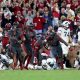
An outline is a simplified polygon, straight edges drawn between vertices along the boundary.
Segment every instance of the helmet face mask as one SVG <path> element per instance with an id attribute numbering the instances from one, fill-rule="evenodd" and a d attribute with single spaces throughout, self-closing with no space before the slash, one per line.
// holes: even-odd
<path id="1" fill-rule="evenodd" d="M 54 58 L 48 58 L 43 60 L 42 61 L 42 68 L 45 70 L 52 70 L 57 68 L 56 61 L 56 59 Z"/>
<path id="2" fill-rule="evenodd" d="M 69 27 L 63 26 L 66 31 Z"/>
<path id="3" fill-rule="evenodd" d="M 62 26 L 66 28 L 66 29 L 69 28 L 70 22 L 68 21 L 64 21 L 62 24 Z"/>

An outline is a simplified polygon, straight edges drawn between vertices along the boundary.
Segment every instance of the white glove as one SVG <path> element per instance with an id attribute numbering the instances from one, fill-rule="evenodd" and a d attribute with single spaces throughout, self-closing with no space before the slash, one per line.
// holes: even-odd
<path id="1" fill-rule="evenodd" d="M 70 45 L 68 45 L 68 50 L 70 47 Z"/>
<path id="2" fill-rule="evenodd" d="M 45 42 L 47 42 L 46 38 L 44 41 Z"/>

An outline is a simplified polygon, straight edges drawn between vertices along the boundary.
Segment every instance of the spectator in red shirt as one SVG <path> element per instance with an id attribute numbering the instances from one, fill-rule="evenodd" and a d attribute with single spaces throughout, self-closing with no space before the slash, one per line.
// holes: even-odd
<path id="1" fill-rule="evenodd" d="M 22 12 L 22 9 L 20 5 L 18 4 L 20 3 L 15 2 L 13 5 L 13 11 L 15 15 L 16 15 L 18 11 Z"/>
<path id="2" fill-rule="evenodd" d="M 6 47 L 8 43 L 9 45 L 9 37 L 7 32 L 6 31 L 2 39 L 2 45 L 5 50 Z"/>
<path id="3" fill-rule="evenodd" d="M 53 26 L 54 28 L 54 26 L 59 24 L 60 11 L 57 3 L 54 5 L 53 13 L 52 11 L 53 18 L 52 22 Z"/>
<path id="4" fill-rule="evenodd" d="M 71 4 L 72 2 L 72 0 L 66 0 L 67 5 L 68 4 Z"/>
<path id="5" fill-rule="evenodd" d="M 15 17 L 15 23 L 16 21 L 19 25 L 18 26 L 18 28 L 22 28 L 25 22 L 25 18 L 23 16 L 20 11 L 17 11 L 17 15 Z"/>
<path id="6" fill-rule="evenodd" d="M 76 11 L 79 5 L 78 0 L 72 0 L 72 2 L 71 9 L 75 11 Z"/>
<path id="7" fill-rule="evenodd" d="M 43 24 L 45 23 L 45 19 L 42 17 L 40 17 L 40 13 L 38 11 L 36 15 L 36 16 L 33 20 L 34 25 L 35 24 L 34 30 L 35 28 L 36 36 L 41 36 L 42 35 L 42 31 L 44 26 Z"/>
<path id="8" fill-rule="evenodd" d="M 77 25 L 77 21 L 80 21 L 80 13 L 79 11 L 75 17 L 75 21 L 74 24 Z"/>

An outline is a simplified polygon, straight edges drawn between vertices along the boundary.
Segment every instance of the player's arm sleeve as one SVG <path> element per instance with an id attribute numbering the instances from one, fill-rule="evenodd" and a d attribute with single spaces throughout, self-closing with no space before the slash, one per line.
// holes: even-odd
<path id="1" fill-rule="evenodd" d="M 62 32 L 60 29 L 58 29 L 57 33 L 60 37 Z"/>

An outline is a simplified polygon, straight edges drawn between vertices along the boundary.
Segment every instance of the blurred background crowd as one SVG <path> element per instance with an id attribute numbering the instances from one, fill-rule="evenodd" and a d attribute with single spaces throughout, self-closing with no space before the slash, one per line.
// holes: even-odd
<path id="1" fill-rule="evenodd" d="M 16 69 L 18 68 L 23 69 L 23 68 L 28 69 L 60 69 L 67 68 L 72 68 L 77 67 L 75 68 L 80 68 L 80 56 L 79 52 L 80 36 L 80 0 L 0 0 L 0 69 Z M 65 48 L 62 46 L 65 50 L 60 51 L 62 49 L 59 49 L 59 51 L 59 53 L 55 47 L 51 47 L 57 45 L 58 41 L 60 42 L 60 41 L 64 43 L 66 46 Z M 57 40 L 51 43 L 52 38 L 50 37 L 52 36 L 56 36 L 57 37 L 57 35 L 61 38 L 57 38 L 56 38 L 52 40 Z M 64 34 L 65 33 L 65 37 L 67 35 L 66 41 L 63 36 Z M 63 27 L 66 27 L 65 30 L 64 32 Z M 61 43 L 60 43 L 61 45 L 63 44 Z M 58 53 L 58 55 L 54 55 L 57 54 Z M 66 33 L 68 32 L 68 34 Z M 51 32 L 52 34 L 50 34 Z M 55 34 L 53 34 L 54 32 Z M 70 43 L 70 47 L 69 45 Z M 60 47 L 56 47 L 58 48 Z M 47 44 L 48 43 L 50 44 Z M 68 52 L 65 52 L 66 51 Z M 29 68 L 28 67 L 29 65 Z"/>

